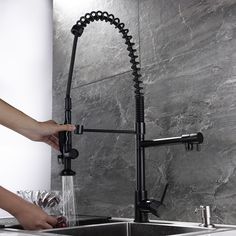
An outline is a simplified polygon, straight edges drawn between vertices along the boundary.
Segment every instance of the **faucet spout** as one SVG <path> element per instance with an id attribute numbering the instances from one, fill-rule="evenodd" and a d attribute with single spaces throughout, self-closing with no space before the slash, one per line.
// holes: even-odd
<path id="1" fill-rule="evenodd" d="M 141 142 L 141 146 L 144 147 L 149 147 L 165 145 L 179 144 L 180 143 L 187 144 L 186 147 L 193 147 L 194 144 L 198 145 L 199 144 L 203 143 L 203 134 L 200 132 L 192 134 L 186 134 L 179 137 L 162 138 L 160 139 L 146 140 Z"/>

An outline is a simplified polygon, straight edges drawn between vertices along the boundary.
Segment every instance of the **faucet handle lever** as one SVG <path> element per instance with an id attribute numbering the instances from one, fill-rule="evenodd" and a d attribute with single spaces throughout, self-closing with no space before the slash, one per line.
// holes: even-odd
<path id="1" fill-rule="evenodd" d="M 164 199 L 166 195 L 167 190 L 169 185 L 170 184 L 166 183 L 162 196 L 160 201 L 161 203 L 162 205 L 164 200 Z"/>
<path id="2" fill-rule="evenodd" d="M 166 206 L 163 203 L 167 190 L 167 189 L 169 185 L 170 184 L 166 183 L 162 196 L 160 201 L 153 199 L 148 199 L 141 201 L 141 204 L 140 202 L 139 207 L 144 211 L 145 211 L 149 212 L 158 217 L 159 217 L 158 210 L 160 206 Z"/>
<path id="3" fill-rule="evenodd" d="M 147 203 L 149 207 L 149 211 L 153 214 L 158 217 L 160 217 L 158 213 L 158 209 L 162 204 L 161 202 L 154 199 L 149 199 L 151 200 L 147 200 L 146 203 Z"/>
<path id="4" fill-rule="evenodd" d="M 154 199 L 148 199 L 141 201 L 139 205 L 140 209 L 146 212 L 149 212 L 153 214 L 158 217 L 159 217 L 158 210 L 158 209 L 162 204 L 161 202 Z"/>

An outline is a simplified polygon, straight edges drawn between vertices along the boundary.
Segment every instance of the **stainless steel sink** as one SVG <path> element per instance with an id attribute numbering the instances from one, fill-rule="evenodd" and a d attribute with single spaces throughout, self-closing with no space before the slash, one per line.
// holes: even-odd
<path id="1" fill-rule="evenodd" d="M 68 228 L 55 229 L 43 231 L 45 232 L 65 235 L 80 236 L 158 236 L 182 234 L 193 232 L 206 231 L 208 230 L 206 228 L 194 227 L 168 225 L 164 225 L 152 223 L 144 223 L 123 222 L 119 223 L 113 223 L 97 225 L 84 226 L 80 226 Z"/>

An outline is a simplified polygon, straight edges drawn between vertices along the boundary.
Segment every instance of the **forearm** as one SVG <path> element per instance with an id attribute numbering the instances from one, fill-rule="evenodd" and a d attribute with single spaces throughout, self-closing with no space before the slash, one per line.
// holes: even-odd
<path id="1" fill-rule="evenodd" d="M 56 225 L 57 221 L 57 219 L 53 217 L 48 215 L 39 207 L 25 200 L 13 193 L 0 186 L 0 208 L 4 209 L 15 217 L 23 227 L 25 229 L 33 230 L 42 229 L 47 229 L 51 228 Z"/>
<path id="2" fill-rule="evenodd" d="M 21 134 L 30 139 L 34 140 L 34 136 L 33 135 L 36 127 L 39 125 L 37 121 L 10 105 L 1 99 L 0 100 L 0 124 L 1 124 Z"/>
<path id="3" fill-rule="evenodd" d="M 16 216 L 18 212 L 22 211 L 21 210 L 20 207 L 22 206 L 22 202 L 25 203 L 25 200 L 24 200 L 15 194 L 0 186 L 0 208 L 8 212 L 14 216 Z"/>

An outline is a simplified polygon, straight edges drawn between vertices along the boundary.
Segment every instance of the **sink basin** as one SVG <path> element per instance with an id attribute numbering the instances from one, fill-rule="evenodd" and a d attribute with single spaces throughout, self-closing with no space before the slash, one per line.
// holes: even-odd
<path id="1" fill-rule="evenodd" d="M 120 223 L 113 223 L 97 225 L 84 226 L 80 226 L 68 228 L 55 229 L 49 230 L 44 230 L 43 232 L 53 233 L 57 234 L 77 236 L 145 236 L 157 236 L 172 235 L 189 233 L 194 232 L 205 231 L 209 231 L 205 228 L 195 227 L 164 225 L 152 223 L 143 223 L 123 222 Z"/>

